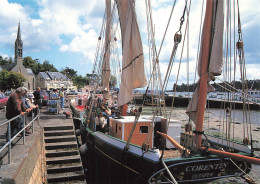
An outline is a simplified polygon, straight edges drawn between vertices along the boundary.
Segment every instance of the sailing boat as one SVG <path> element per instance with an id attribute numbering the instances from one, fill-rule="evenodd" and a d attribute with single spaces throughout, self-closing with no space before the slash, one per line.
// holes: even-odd
<path id="1" fill-rule="evenodd" d="M 120 116 L 107 118 L 108 131 L 97 131 L 95 127 L 95 119 L 97 107 L 92 108 L 87 111 L 88 115 L 87 119 L 82 118 L 81 127 L 81 133 L 82 139 L 85 149 L 81 154 L 87 173 L 88 182 L 93 183 L 189 183 L 194 183 L 214 180 L 226 177 L 239 176 L 249 172 L 251 168 L 251 164 L 256 164 L 260 165 L 260 160 L 253 157 L 253 153 L 250 146 L 237 143 L 229 144 L 227 140 L 219 141 L 212 138 L 202 140 L 203 130 L 203 124 L 206 98 L 208 81 L 209 76 L 213 77 L 221 73 L 220 68 L 208 63 L 209 58 L 213 58 L 212 62 L 221 61 L 214 56 L 221 55 L 222 49 L 217 46 L 221 45 L 221 39 L 214 37 L 223 32 L 223 23 L 218 23 L 216 27 L 216 22 L 223 21 L 223 0 L 207 0 L 206 11 L 203 30 L 204 35 L 201 44 L 200 80 L 196 94 L 191 102 L 187 111 L 196 125 L 193 137 L 192 145 L 195 144 L 195 148 L 191 147 L 187 148 L 179 144 L 179 139 L 181 132 L 181 125 L 175 121 L 155 114 L 151 116 L 142 116 L 142 107 L 137 111 L 134 116 Z M 132 89 L 136 87 L 142 87 L 147 83 L 143 71 L 143 55 L 140 36 L 134 6 L 134 0 L 122 1 L 116 0 L 122 35 L 123 55 L 123 64 L 122 68 L 123 72 L 122 77 L 119 98 L 119 106 L 123 106 L 132 99 Z M 177 32 L 175 42 L 180 44 L 180 32 Z M 141 69 L 137 73 L 133 73 L 135 68 Z M 216 31 L 213 35 L 211 26 L 213 26 Z M 165 143 L 168 147 L 174 149 L 165 149 Z M 187 126 L 187 132 L 190 132 L 190 127 Z M 232 150 L 232 153 L 223 151 Z M 214 53 L 215 49 L 220 53 Z M 110 4 L 110 0 L 105 0 Z M 212 68 L 215 70 L 208 70 Z M 205 144 L 208 142 L 212 144 Z"/>
<path id="2" fill-rule="evenodd" d="M 116 106 L 117 104 L 117 99 L 114 98 L 114 95 L 110 95 L 109 80 L 110 82 L 110 47 L 111 37 L 110 33 L 111 29 L 111 2 L 110 4 L 108 0 L 106 3 L 107 12 L 106 16 L 106 20 L 105 39 L 104 41 L 102 57 L 99 64 L 97 64 L 101 66 L 100 70 L 101 79 L 95 74 L 96 67 L 100 48 L 98 49 L 97 50 L 96 56 L 92 73 L 92 79 L 96 78 L 97 81 L 101 80 L 102 86 L 97 82 L 92 86 L 88 86 L 88 88 L 86 89 L 82 89 L 85 91 L 80 93 L 76 99 L 73 99 L 70 104 L 71 109 L 74 115 L 74 117 L 80 118 L 80 114 L 82 114 L 91 103 L 91 99 L 90 101 L 89 98 L 95 100 L 104 101 L 104 103 L 106 103 L 108 98 L 108 102 L 109 106 Z M 101 37 L 101 34 L 103 34 L 103 30 L 102 28 L 100 35 L 98 43 L 98 47 L 100 47 Z M 80 99 L 83 103 L 77 103 Z"/>

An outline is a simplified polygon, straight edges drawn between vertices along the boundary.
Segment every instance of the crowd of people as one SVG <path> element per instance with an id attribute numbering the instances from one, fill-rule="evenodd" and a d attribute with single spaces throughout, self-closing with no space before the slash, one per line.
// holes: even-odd
<path id="1" fill-rule="evenodd" d="M 12 93 L 8 99 L 6 106 L 6 117 L 7 119 L 11 119 L 21 114 L 23 116 L 20 116 L 12 121 L 11 122 L 11 128 L 10 133 L 11 131 L 11 137 L 15 136 L 23 127 L 24 123 L 24 119 L 26 125 L 28 120 L 27 115 L 32 111 L 38 107 L 38 105 L 32 103 L 33 97 L 34 96 L 31 96 L 27 95 L 28 89 L 24 87 L 19 87 Z M 26 128 L 25 131 L 26 134 L 24 135 L 28 135 L 32 133 L 31 132 L 30 133 L 29 128 Z M 9 130 L 7 128 L 6 136 L 7 141 L 9 139 L 8 135 Z M 23 117 L 25 114 L 25 118 Z"/>
<path id="2" fill-rule="evenodd" d="M 28 89 L 24 87 L 19 87 L 12 93 L 8 99 L 6 106 L 6 118 L 9 120 L 17 116 L 18 115 L 23 115 L 11 121 L 11 137 L 15 136 L 23 127 L 25 120 L 25 125 L 27 124 L 28 120 L 28 116 L 31 116 L 31 113 L 37 114 L 37 107 L 41 108 L 42 100 L 41 95 L 41 91 L 40 87 L 37 87 L 35 91 L 32 93 L 28 93 Z M 60 100 L 61 109 L 64 109 L 64 90 L 63 88 L 58 92 L 55 88 L 52 92 L 50 96 L 50 100 L 55 98 Z M 25 135 L 27 136 L 32 133 L 30 132 L 28 126 L 25 130 Z M 6 135 L 6 139 L 9 140 L 9 133 L 8 135 L 9 130 L 7 129 Z"/>

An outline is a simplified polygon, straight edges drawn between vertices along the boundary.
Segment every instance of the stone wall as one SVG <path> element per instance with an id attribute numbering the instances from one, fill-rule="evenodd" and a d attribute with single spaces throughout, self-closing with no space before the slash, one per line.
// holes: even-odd
<path id="1" fill-rule="evenodd" d="M 27 157 L 23 162 L 15 175 L 14 179 L 14 183 L 19 184 L 19 183 L 23 184 L 27 183 L 32 184 L 40 184 L 44 182 L 42 181 L 45 181 L 45 165 L 44 157 L 43 140 L 42 136 L 39 136 L 35 141 L 30 150 Z"/>

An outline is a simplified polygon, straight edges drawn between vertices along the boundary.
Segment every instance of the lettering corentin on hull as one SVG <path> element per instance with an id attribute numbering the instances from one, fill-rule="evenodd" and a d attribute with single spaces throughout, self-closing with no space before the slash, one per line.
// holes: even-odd
<path id="1" fill-rule="evenodd" d="M 227 167 L 227 163 L 221 163 L 219 164 L 215 164 L 199 165 L 190 166 L 186 167 L 185 171 L 186 170 L 188 172 L 204 171 L 215 170 L 220 170 Z"/>

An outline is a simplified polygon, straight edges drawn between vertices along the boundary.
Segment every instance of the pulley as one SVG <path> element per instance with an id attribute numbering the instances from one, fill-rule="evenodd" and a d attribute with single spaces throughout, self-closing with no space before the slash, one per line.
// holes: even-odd
<path id="1" fill-rule="evenodd" d="M 175 43 L 180 43 L 182 38 L 182 33 L 179 31 L 175 33 L 174 40 Z"/>
<path id="2" fill-rule="evenodd" d="M 236 44 L 237 49 L 239 50 L 243 49 L 243 41 L 239 40 Z"/>
<path id="3" fill-rule="evenodd" d="M 243 140 L 243 144 L 248 145 L 250 145 L 250 140 L 248 138 L 244 138 Z"/>
<path id="4" fill-rule="evenodd" d="M 191 132 L 192 130 L 192 125 L 193 124 L 189 123 L 185 125 L 185 132 Z"/>

